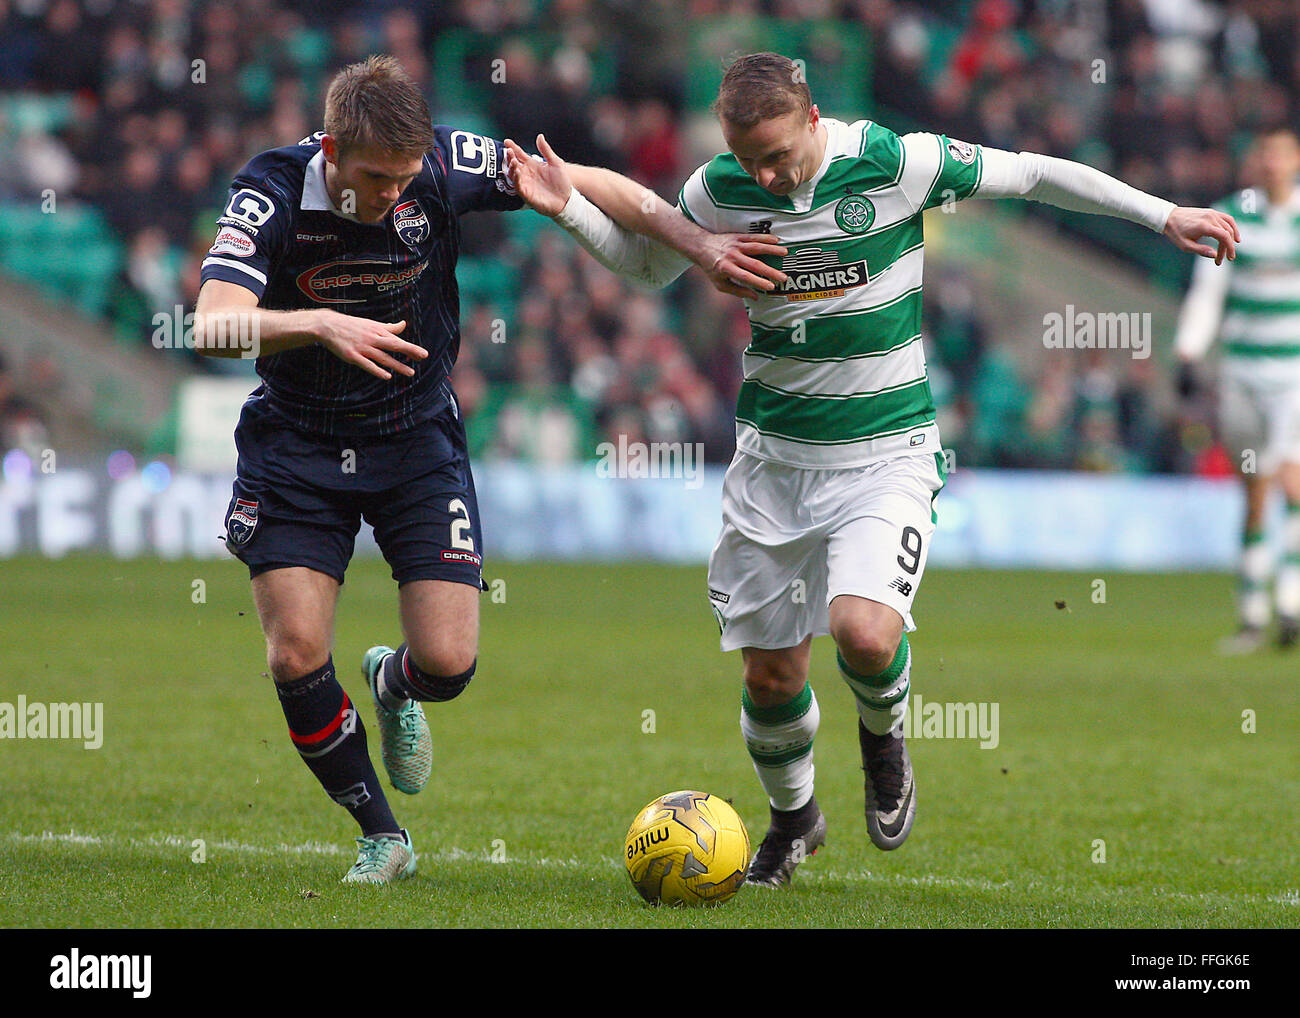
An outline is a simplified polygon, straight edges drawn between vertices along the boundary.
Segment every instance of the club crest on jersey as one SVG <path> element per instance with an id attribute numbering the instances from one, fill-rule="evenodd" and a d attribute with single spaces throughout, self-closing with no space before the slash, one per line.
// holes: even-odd
<path id="1" fill-rule="evenodd" d="M 813 247 L 801 249 L 782 259 L 781 267 L 788 279 L 779 285 L 774 293 L 783 296 L 788 303 L 841 297 L 849 289 L 865 285 L 870 281 L 866 260 L 842 262 L 838 252 Z"/>
<path id="2" fill-rule="evenodd" d="M 874 222 L 875 210 L 871 201 L 861 195 L 851 194 L 841 199 L 836 206 L 834 214 L 837 225 L 846 233 L 855 234 L 865 233 Z"/>
<path id="3" fill-rule="evenodd" d="M 399 203 L 393 210 L 393 222 L 398 235 L 408 247 L 414 249 L 427 238 L 429 231 L 429 222 L 417 200 Z"/>
<path id="4" fill-rule="evenodd" d="M 226 520 L 227 534 L 227 545 L 232 548 L 245 546 L 251 539 L 258 523 L 259 502 L 236 498 Z"/>

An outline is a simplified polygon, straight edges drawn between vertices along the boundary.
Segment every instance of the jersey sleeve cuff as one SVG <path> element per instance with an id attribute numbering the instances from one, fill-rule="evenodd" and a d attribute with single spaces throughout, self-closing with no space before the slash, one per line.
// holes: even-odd
<path id="1" fill-rule="evenodd" d="M 251 266 L 242 264 L 235 260 L 219 256 L 209 255 L 202 263 L 201 268 L 200 285 L 209 279 L 215 279 L 239 285 L 253 292 L 260 298 L 264 292 L 268 283 L 265 273 Z"/>

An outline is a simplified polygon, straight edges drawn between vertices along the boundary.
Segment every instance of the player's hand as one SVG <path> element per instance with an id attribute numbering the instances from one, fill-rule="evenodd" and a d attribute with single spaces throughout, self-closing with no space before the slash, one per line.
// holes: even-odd
<path id="1" fill-rule="evenodd" d="M 528 206 L 543 215 L 553 218 L 563 210 L 569 199 L 572 189 L 572 184 L 564 162 L 549 145 L 540 133 L 537 137 L 538 150 L 547 161 L 543 162 L 532 157 L 511 139 L 504 139 L 508 172 L 519 195 Z"/>
<path id="2" fill-rule="evenodd" d="M 394 372 L 411 378 L 415 372 L 414 366 L 397 359 L 398 355 L 420 361 L 428 356 L 428 350 L 400 338 L 399 334 L 406 328 L 407 322 L 383 323 L 327 310 L 318 338 L 319 343 L 340 359 L 384 380 L 389 380 Z"/>
<path id="3" fill-rule="evenodd" d="M 760 257 L 781 257 L 788 254 L 788 249 L 782 245 L 776 236 L 768 234 L 709 234 L 696 262 L 716 289 L 734 296 L 750 298 L 772 291 L 777 284 L 785 282 L 788 277 L 783 271 L 759 260 Z"/>
<path id="4" fill-rule="evenodd" d="M 1230 261 L 1236 258 L 1236 245 L 1241 239 L 1240 232 L 1233 217 L 1226 213 L 1204 208 L 1177 207 L 1170 214 L 1163 232 L 1179 249 L 1200 255 L 1214 258 L 1216 265 L 1221 265 L 1226 257 Z M 1217 240 L 1217 247 L 1201 243 L 1202 238 L 1208 237 Z"/>

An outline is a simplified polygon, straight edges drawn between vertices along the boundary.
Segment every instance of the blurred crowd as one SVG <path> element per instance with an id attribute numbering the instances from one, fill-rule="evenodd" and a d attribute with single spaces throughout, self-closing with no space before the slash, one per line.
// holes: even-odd
<path id="1" fill-rule="evenodd" d="M 47 433 L 42 415 L 34 403 L 19 391 L 17 380 L 6 359 L 0 354 L 0 450 L 22 449 L 31 459 L 37 459 L 48 442 Z M 42 370 L 48 370 L 48 365 L 42 365 Z"/>
<path id="2" fill-rule="evenodd" d="M 69 108 L 53 125 L 8 122 L 0 102 L 0 201 L 32 202 L 48 189 L 98 208 L 123 246 L 122 270 L 106 307 L 118 335 L 147 343 L 154 311 L 195 302 L 199 266 L 232 175 L 249 156 L 319 130 L 324 87 L 336 69 L 378 50 L 396 55 L 425 89 L 436 118 L 530 145 L 539 131 L 568 159 L 610 166 L 672 197 L 689 171 L 713 153 L 707 113 L 690 87 L 702 60 L 716 77 L 726 52 L 780 47 L 793 30 L 821 24 L 834 37 L 870 39 L 867 61 L 839 69 L 870 81 L 872 109 L 823 109 L 830 116 L 868 115 L 906 129 L 935 130 L 990 145 L 1079 159 L 1184 204 L 1208 204 L 1232 189 L 1244 145 L 1258 127 L 1291 121 L 1299 71 L 1297 6 L 1277 0 L 974 0 L 965 4 L 879 0 L 462 0 L 436 4 L 375 0 L 0 0 L 0 94 L 66 97 Z M 689 273 L 663 293 L 638 290 L 602 270 L 550 224 L 522 228 L 504 216 L 471 216 L 465 224 L 466 263 L 509 280 L 509 287 L 466 286 L 462 310 L 464 338 L 455 384 L 469 413 L 475 453 L 552 461 L 593 457 L 596 442 L 616 438 L 704 442 L 708 460 L 725 462 L 732 450 L 731 414 L 747 332 L 744 308 Z M 1161 371 L 1154 359 L 1023 357 L 990 336 L 968 281 L 956 274 L 928 287 L 925 332 L 945 437 L 966 464 L 1122 470 L 1214 470 L 1200 420 L 1154 415 L 1149 397 Z M 810 66 L 814 86 L 835 59 L 862 59 L 832 46 Z"/>

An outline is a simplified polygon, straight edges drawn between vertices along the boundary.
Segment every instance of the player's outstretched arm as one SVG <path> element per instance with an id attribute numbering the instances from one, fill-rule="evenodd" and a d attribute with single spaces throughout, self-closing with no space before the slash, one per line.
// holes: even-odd
<path id="1" fill-rule="evenodd" d="M 1017 153 L 981 147 L 979 180 L 970 197 L 1020 197 L 1071 210 L 1124 218 L 1161 233 L 1182 250 L 1215 259 L 1216 264 L 1235 259 L 1240 233 L 1231 215 L 1212 209 L 1182 207 L 1141 191 L 1090 166 L 1068 160 L 1026 152 Z M 1206 238 L 1216 241 L 1214 246 L 1201 242 Z M 925 136 L 911 135 L 909 140 Z"/>
<path id="2" fill-rule="evenodd" d="M 565 163 L 540 134 L 536 140 L 545 162 L 532 158 L 512 140 L 505 139 L 509 169 L 520 195 L 531 208 L 556 220 L 609 269 L 660 287 L 668 283 L 694 262 L 720 291 L 742 297 L 753 296 L 755 290 L 768 291 L 786 278 L 783 272 L 759 260 L 761 256 L 783 256 L 788 252 L 772 235 L 714 234 L 696 225 L 652 191 L 613 171 Z"/>
<path id="3" fill-rule="evenodd" d="M 262 356 L 319 343 L 340 359 L 382 379 L 390 379 L 394 373 L 413 377 L 414 368 L 397 357 L 424 359 L 429 353 L 423 348 L 400 338 L 406 322 L 389 324 L 342 314 L 329 309 L 280 311 L 258 308 L 258 296 L 243 286 L 211 278 L 203 284 L 196 303 L 193 332 L 196 352 L 209 356 L 230 357 Z"/>

